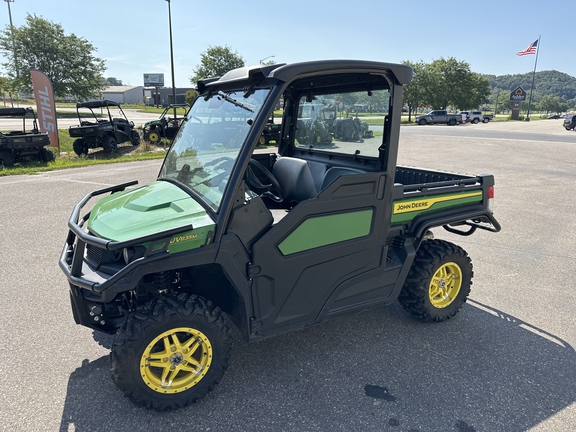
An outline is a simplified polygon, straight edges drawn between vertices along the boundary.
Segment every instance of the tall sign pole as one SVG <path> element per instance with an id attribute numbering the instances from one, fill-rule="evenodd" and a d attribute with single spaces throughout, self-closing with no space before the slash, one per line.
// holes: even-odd
<path id="1" fill-rule="evenodd" d="M 176 104 L 175 78 L 174 71 L 173 47 L 172 33 L 171 16 L 171 4 L 170 0 L 165 0 L 168 2 L 169 22 L 170 45 L 171 66 L 172 88 L 173 100 L 172 104 Z M 177 116 L 177 109 L 174 105 L 174 118 L 178 117 Z"/>
<path id="2" fill-rule="evenodd" d="M 3 0 L 8 4 L 9 19 L 11 31 L 12 42 L 13 48 L 14 62 L 16 77 L 18 99 L 19 101 L 19 91 L 20 87 L 19 78 L 19 71 L 18 67 L 17 58 L 16 43 L 14 37 L 14 30 L 11 13 L 10 3 L 15 1 L 13 0 Z M 12 108 L 13 106 L 13 100 L 10 96 Z"/>
<path id="3" fill-rule="evenodd" d="M 531 104 L 532 98 L 532 93 L 534 88 L 535 80 L 535 75 L 537 63 L 540 44 L 540 39 L 541 35 L 539 35 L 535 60 L 535 64 L 534 66 L 532 84 L 530 92 L 529 101 L 529 105 L 527 114 L 526 121 L 530 121 Z"/>

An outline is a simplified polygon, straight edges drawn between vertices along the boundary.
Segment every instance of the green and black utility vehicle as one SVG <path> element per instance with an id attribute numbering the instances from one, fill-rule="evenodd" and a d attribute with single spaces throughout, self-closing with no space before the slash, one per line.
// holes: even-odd
<path id="1" fill-rule="evenodd" d="M 180 117 L 178 117 L 177 109 L 187 110 L 190 106 L 187 104 L 173 104 L 166 107 L 158 119 L 146 123 L 143 128 L 143 135 L 145 140 L 153 144 L 158 144 L 163 137 L 172 140 L 176 134 L 181 124 L 185 117 L 185 114 Z M 175 117 L 170 117 L 170 113 L 175 113 Z"/>
<path id="2" fill-rule="evenodd" d="M 13 166 L 17 162 L 23 162 L 31 160 L 40 160 L 44 162 L 49 162 L 55 159 L 54 154 L 45 147 L 50 145 L 50 140 L 47 132 L 40 132 L 37 125 L 37 120 L 33 108 L 17 108 L 0 108 L 0 117 L 5 118 L 22 118 L 22 129 L 8 132 L 0 132 L 0 166 L 9 167 Z M 32 118 L 33 123 L 32 130 L 26 131 L 26 120 Z"/>
<path id="3" fill-rule="evenodd" d="M 73 150 L 78 156 L 87 154 L 89 149 L 101 147 L 107 152 L 113 153 L 117 151 L 118 144 L 129 141 L 132 145 L 136 146 L 140 144 L 140 136 L 134 128 L 134 123 L 128 120 L 119 103 L 107 99 L 91 101 L 82 103 L 77 103 L 76 108 L 79 121 L 79 126 L 70 126 L 69 131 L 70 137 L 77 138 L 73 143 Z M 93 111 L 99 109 L 103 112 L 105 108 L 107 118 L 100 117 Z M 88 109 L 90 114 L 90 119 L 85 118 L 86 112 L 81 109 Z"/>
<path id="4" fill-rule="evenodd" d="M 251 342 L 315 324 L 332 317 L 374 306 L 384 306 L 398 300 L 409 313 L 422 320 L 443 321 L 455 315 L 469 296 L 473 271 L 469 256 L 460 246 L 434 238 L 431 228 L 443 227 L 449 232 L 468 236 L 478 229 L 496 232 L 501 229 L 493 214 L 494 178 L 490 175 L 471 176 L 397 166 L 403 87 L 413 76 L 409 66 L 367 61 L 336 60 L 249 67 L 232 70 L 221 77 L 198 82 L 199 94 L 167 154 L 156 182 L 133 189 L 134 181 L 89 193 L 76 205 L 68 222 L 69 232 L 58 263 L 68 279 L 74 321 L 95 330 L 116 335 L 111 354 L 112 374 L 117 385 L 134 403 L 158 410 L 174 409 L 188 405 L 207 394 L 223 378 L 231 353 L 231 322 Z M 381 134 L 359 142 L 334 141 L 330 147 L 318 148 L 315 141 L 294 138 L 305 103 L 330 104 L 337 96 L 355 99 L 366 96 L 389 101 L 389 109 L 382 118 Z M 278 152 L 254 150 L 280 97 L 285 100 Z M 82 210 L 93 197 L 100 198 L 89 213 Z"/>

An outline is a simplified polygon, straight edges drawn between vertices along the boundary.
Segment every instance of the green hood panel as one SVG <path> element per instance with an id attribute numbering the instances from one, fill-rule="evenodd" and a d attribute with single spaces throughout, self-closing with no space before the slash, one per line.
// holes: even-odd
<path id="1" fill-rule="evenodd" d="M 124 241 L 191 224 L 196 232 L 208 233 L 214 227 L 214 222 L 207 214 L 203 207 L 184 191 L 175 185 L 164 181 L 158 181 L 142 187 L 113 194 L 100 199 L 91 211 L 88 227 L 90 231 L 99 237 L 114 241 Z"/>

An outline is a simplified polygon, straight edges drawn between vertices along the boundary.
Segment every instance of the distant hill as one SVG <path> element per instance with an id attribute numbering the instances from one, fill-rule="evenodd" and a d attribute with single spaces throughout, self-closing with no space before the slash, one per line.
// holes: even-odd
<path id="1" fill-rule="evenodd" d="M 547 71 L 537 71 L 534 78 L 535 86 L 533 94 L 533 98 L 536 100 L 545 95 L 556 96 L 571 106 L 576 106 L 576 79 L 568 74 L 553 70 Z M 520 86 L 528 93 L 532 87 L 533 72 L 531 73 L 498 76 L 492 75 L 482 75 L 488 79 L 493 91 L 500 89 L 502 91 L 511 91 Z"/>

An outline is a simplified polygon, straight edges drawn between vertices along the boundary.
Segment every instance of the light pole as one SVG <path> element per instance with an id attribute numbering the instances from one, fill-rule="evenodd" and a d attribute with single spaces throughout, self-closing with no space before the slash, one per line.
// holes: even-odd
<path id="1" fill-rule="evenodd" d="M 174 70 L 173 47 L 172 35 L 171 14 L 171 5 L 170 0 L 166 0 L 168 4 L 169 20 L 170 47 L 171 65 L 172 88 L 173 99 L 172 104 L 176 104 L 175 80 Z M 177 109 L 174 105 L 174 120 L 177 116 Z"/>
<path id="2" fill-rule="evenodd" d="M 3 0 L 8 4 L 9 19 L 11 30 L 12 42 L 14 54 L 14 62 L 16 77 L 16 82 L 19 87 L 19 74 L 17 60 L 16 52 L 16 48 L 14 36 L 14 29 L 12 21 L 10 3 L 15 1 L 13 0 Z M 12 105 L 13 107 L 13 103 L 12 101 Z"/>
<path id="3" fill-rule="evenodd" d="M 265 58 L 260 60 L 259 63 L 262 65 L 264 61 L 270 58 L 276 57 L 273 55 L 270 56 L 266 57 Z"/>

